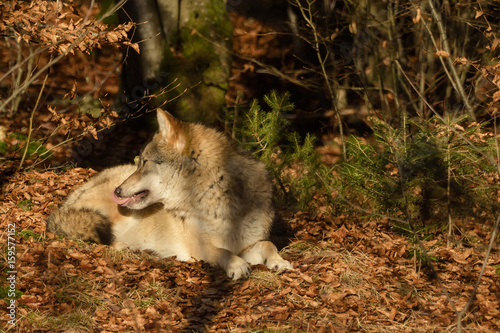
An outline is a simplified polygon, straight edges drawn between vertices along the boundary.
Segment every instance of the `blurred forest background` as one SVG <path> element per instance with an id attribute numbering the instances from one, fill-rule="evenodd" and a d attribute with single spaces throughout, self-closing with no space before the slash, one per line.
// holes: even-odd
<path id="1" fill-rule="evenodd" d="M 460 332 L 464 317 L 480 331 L 499 328 L 500 266 L 498 250 L 500 153 L 497 119 L 500 105 L 500 1 L 493 1 L 303 0 L 204 0 L 182 1 L 152 0 L 108 1 L 75 0 L 70 2 L 33 0 L 0 2 L 0 167 L 3 185 L 13 181 L 11 177 L 35 170 L 42 172 L 63 172 L 76 166 L 98 170 L 121 163 L 131 163 L 155 129 L 153 111 L 159 106 L 186 121 L 199 121 L 219 128 L 267 163 L 274 177 L 278 209 L 311 214 L 313 220 L 327 216 L 360 217 L 386 227 L 409 242 L 404 256 L 426 273 L 431 281 L 440 281 L 440 248 L 452 248 L 461 253 L 471 248 L 477 252 L 477 275 L 461 282 L 474 287 L 465 299 L 452 306 L 454 319 L 448 324 Z M 478 286 L 485 284 L 484 272 L 492 273 L 484 301 L 489 305 L 480 318 L 471 316 L 469 310 L 476 306 Z M 32 208 L 32 197 L 15 201 L 17 207 Z M 496 318 L 483 328 L 482 320 Z M 455 303 L 443 288 L 448 303 Z"/>

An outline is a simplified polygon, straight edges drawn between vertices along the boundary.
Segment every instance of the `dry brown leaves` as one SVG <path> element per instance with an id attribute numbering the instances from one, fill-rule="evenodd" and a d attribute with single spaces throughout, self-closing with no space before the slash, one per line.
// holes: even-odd
<path id="1" fill-rule="evenodd" d="M 82 15 L 73 7 L 72 3 L 37 0 L 29 3 L 25 2 L 9 1 L 0 3 L 0 33 L 5 36 L 10 36 L 18 42 L 24 42 L 41 46 L 47 46 L 53 52 L 65 54 L 69 53 L 74 54 L 75 48 L 87 54 L 108 44 L 130 46 L 139 53 L 139 47 L 128 39 L 127 32 L 133 28 L 133 23 L 121 24 L 111 30 L 104 24 L 91 16 Z"/>
<path id="2" fill-rule="evenodd" d="M 435 279 L 409 255 L 412 244 L 405 238 L 391 231 L 387 222 L 373 220 L 362 222 L 344 217 L 330 217 L 324 214 L 282 214 L 295 230 L 295 239 L 283 250 L 283 256 L 292 262 L 295 270 L 279 274 L 262 266 L 255 266 L 249 280 L 231 282 L 221 269 L 201 263 L 183 263 L 170 259 L 160 259 L 151 254 L 114 251 L 105 246 L 71 241 L 46 234 L 44 220 L 55 206 L 61 203 L 74 186 L 79 186 L 94 172 L 76 167 L 62 174 L 34 172 L 13 174 L 3 184 L 0 210 L 2 231 L 12 222 L 16 223 L 17 282 L 15 287 L 23 293 L 17 301 L 17 331 L 29 332 L 72 330 L 110 332 L 135 331 L 232 331 L 236 332 L 263 329 L 282 331 L 380 331 L 384 330 L 426 332 L 453 329 L 456 316 Z M 431 254 L 440 260 L 435 264 L 445 287 L 459 310 L 466 303 L 477 278 L 484 253 L 483 247 L 446 247 L 437 234 L 434 240 L 425 243 Z M 500 329 L 499 309 L 500 281 L 496 268 L 500 263 L 500 257 L 496 247 L 478 290 L 477 298 L 465 319 L 466 327 L 480 331 L 496 331 Z M 489 233 L 485 227 L 476 224 L 466 235 L 487 242 Z M 0 318 L 3 325 L 8 319 L 5 298 L 0 303 Z M 30 210 L 23 210 L 21 202 L 29 202 Z M 1 244 L 5 248 L 6 239 L 2 235 Z M 2 260 L 2 272 L 7 270 Z"/>

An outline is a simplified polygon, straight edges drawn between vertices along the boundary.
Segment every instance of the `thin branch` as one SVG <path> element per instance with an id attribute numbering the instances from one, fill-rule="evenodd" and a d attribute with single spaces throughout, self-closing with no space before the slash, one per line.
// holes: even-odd
<path id="1" fill-rule="evenodd" d="M 448 126 L 451 131 L 462 139 L 478 153 L 490 163 L 497 166 L 497 171 L 500 175 L 500 164 L 495 162 L 494 158 L 493 158 L 485 153 L 455 128 L 451 126 Z M 445 119 L 432 107 L 432 106 L 425 98 L 415 86 L 404 71 L 400 63 L 396 60 L 395 62 L 401 72 L 407 80 L 412 88 L 437 118 L 441 120 L 445 125 L 446 123 Z"/>
<path id="2" fill-rule="evenodd" d="M 477 279 L 477 281 L 467 303 L 462 310 L 458 312 L 457 327 L 457 333 L 461 333 L 462 329 L 462 319 L 465 314 L 468 310 L 472 303 L 475 298 L 476 293 L 482 279 L 482 277 L 487 266 L 489 257 L 497 236 L 497 233 L 500 227 L 500 214 L 499 214 L 494 225 L 490 240 L 481 269 L 480 273 Z M 498 145 L 497 148 L 498 150 Z"/>
<path id="3" fill-rule="evenodd" d="M 460 79 L 451 58 L 451 51 L 449 46 L 448 39 L 446 32 L 443 26 L 441 16 L 435 8 L 432 0 L 429 0 L 428 2 L 431 9 L 431 13 L 435 20 L 440 34 L 440 38 L 442 45 L 444 51 L 448 53 L 446 60 L 448 64 L 451 75 L 447 72 L 453 87 L 457 91 L 461 98 L 466 108 L 468 114 L 472 121 L 476 121 L 476 117 L 463 87 L 460 83 Z M 444 66 L 442 67 L 446 67 L 443 62 L 441 54 L 439 57 Z M 432 39 L 436 48 L 436 51 L 439 51 L 433 38 Z M 425 24 L 425 20 L 421 21 Z M 428 29 L 429 34 L 431 34 Z"/>
<path id="4" fill-rule="evenodd" d="M 49 74 L 48 70 L 44 79 L 43 83 L 38 95 L 35 105 L 32 110 L 29 123 L 28 136 L 26 141 L 26 145 L 19 165 L 17 169 L 18 173 L 20 171 L 25 160 L 29 148 L 31 137 L 33 130 L 34 116 L 37 109 L 44 89 L 49 75 Z"/>
<path id="5" fill-rule="evenodd" d="M 346 146 L 344 138 L 344 133 L 342 119 L 337 106 L 337 99 L 334 90 L 327 72 L 325 64 L 329 55 L 327 55 L 323 58 L 321 54 L 320 46 L 319 34 L 317 30 L 316 25 L 314 21 L 314 15 L 312 5 L 316 0 L 307 0 L 307 8 L 304 8 L 300 0 L 295 0 L 296 4 L 301 12 L 302 16 L 310 28 L 313 34 L 314 40 L 314 48 L 321 68 L 322 74 L 325 80 L 330 96 L 332 102 L 332 106 L 335 112 L 338 123 L 342 146 L 344 160 L 347 160 L 347 155 Z"/>
<path id="6" fill-rule="evenodd" d="M 220 43 L 216 42 L 200 33 L 199 31 L 193 29 L 193 32 L 201 38 L 215 47 L 231 55 L 239 58 L 243 60 L 251 62 L 257 65 L 267 71 L 266 74 L 272 75 L 308 90 L 312 91 L 318 88 L 318 83 L 314 82 L 305 81 L 301 79 L 298 79 L 280 70 L 274 66 L 266 64 L 254 58 L 246 56 L 229 49 Z"/>

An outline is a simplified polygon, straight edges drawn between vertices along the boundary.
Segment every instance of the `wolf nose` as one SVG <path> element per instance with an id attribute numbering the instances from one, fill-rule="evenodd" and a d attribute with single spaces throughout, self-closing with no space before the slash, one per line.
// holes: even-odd
<path id="1" fill-rule="evenodd" d="M 121 197 L 121 193 L 122 191 L 120 187 L 118 187 L 114 190 L 114 194 L 118 197 Z"/>

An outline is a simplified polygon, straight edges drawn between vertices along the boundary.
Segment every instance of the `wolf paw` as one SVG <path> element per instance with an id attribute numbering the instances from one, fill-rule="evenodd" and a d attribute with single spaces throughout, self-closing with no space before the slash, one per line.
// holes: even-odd
<path id="1" fill-rule="evenodd" d="M 237 280 L 241 278 L 245 278 L 249 276 L 251 272 L 251 270 L 250 266 L 246 261 L 241 258 L 237 256 L 232 256 L 231 261 L 228 265 L 226 269 L 227 276 L 233 280 Z"/>
<path id="2" fill-rule="evenodd" d="M 267 268 L 274 270 L 280 271 L 289 270 L 293 270 L 293 266 L 292 265 L 289 261 L 285 260 L 280 257 L 276 258 L 266 260 L 265 264 Z"/>

